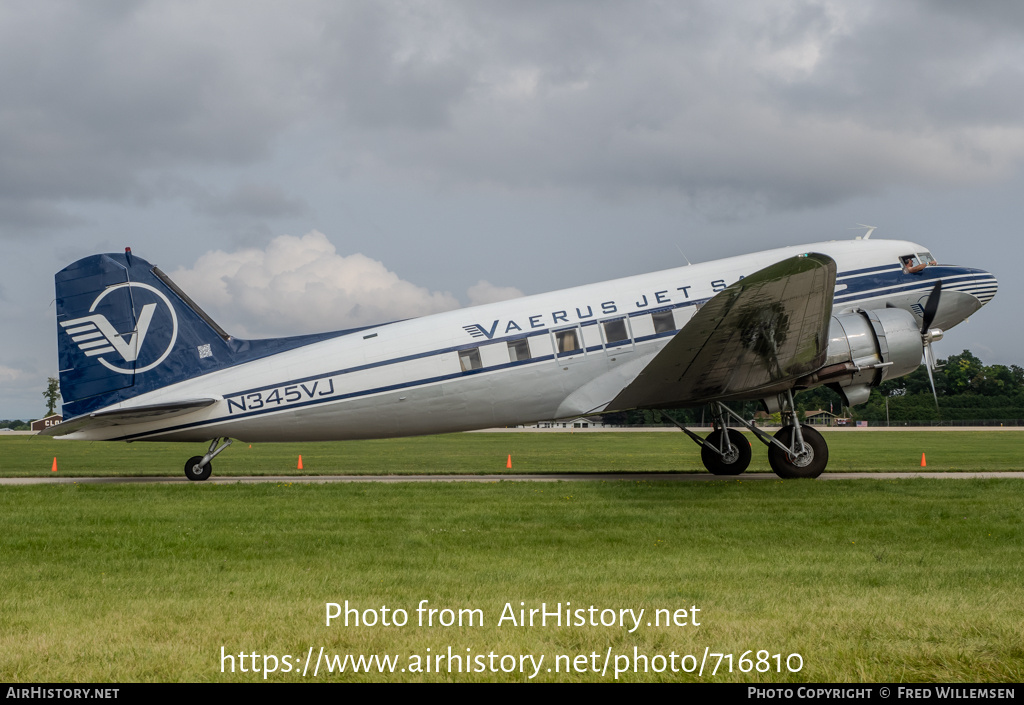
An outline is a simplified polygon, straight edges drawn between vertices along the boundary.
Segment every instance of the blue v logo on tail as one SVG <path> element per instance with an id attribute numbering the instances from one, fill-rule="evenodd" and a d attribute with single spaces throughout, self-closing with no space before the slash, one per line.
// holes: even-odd
<path id="1" fill-rule="evenodd" d="M 138 350 L 144 341 L 156 304 L 148 304 L 143 307 L 139 322 L 126 341 L 123 335 L 115 330 L 106 317 L 98 314 L 60 323 L 67 333 L 72 336 L 72 339 L 86 355 L 93 356 L 117 351 L 126 362 L 134 362 L 138 356 Z"/>
<path id="2" fill-rule="evenodd" d="M 91 315 L 60 322 L 61 326 L 85 356 L 97 357 L 97 361 L 111 371 L 129 375 L 149 370 L 161 363 L 172 350 L 177 337 L 177 317 L 172 306 L 165 295 L 153 287 L 142 283 L 125 283 L 104 290 L 94 301 L 89 310 Z M 116 352 L 125 363 L 134 363 L 139 359 L 150 325 L 157 310 L 158 303 L 147 303 L 142 306 L 134 329 L 128 333 L 120 333 L 103 313 L 92 313 L 109 293 L 125 287 L 150 291 L 161 300 L 170 316 L 172 324 L 171 335 L 165 349 L 153 362 L 136 369 L 118 367 L 100 356 Z"/>

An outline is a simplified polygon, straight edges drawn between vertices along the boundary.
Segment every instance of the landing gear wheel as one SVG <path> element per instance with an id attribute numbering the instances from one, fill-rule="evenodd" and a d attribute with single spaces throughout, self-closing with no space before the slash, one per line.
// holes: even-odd
<path id="1" fill-rule="evenodd" d="M 749 442 L 739 431 L 731 428 L 727 430 L 732 450 L 723 456 L 702 445 L 701 454 L 702 462 L 709 472 L 715 475 L 738 475 L 744 472 L 750 464 L 752 452 Z M 706 442 L 719 449 L 722 438 L 722 430 L 715 430 L 707 436 Z"/>
<path id="2" fill-rule="evenodd" d="M 212 462 L 208 462 L 205 466 L 201 467 L 200 466 L 204 456 L 194 456 L 187 461 L 184 468 L 185 476 L 192 481 L 204 481 L 212 474 Z"/>
<path id="3" fill-rule="evenodd" d="M 768 457 L 769 463 L 775 473 L 783 479 L 816 478 L 823 472 L 828 462 L 828 450 L 826 442 L 819 432 L 808 426 L 802 424 L 801 433 L 804 442 L 805 452 L 795 456 L 783 451 L 774 445 L 768 447 Z M 794 432 L 792 426 L 786 426 L 775 435 L 775 439 L 784 445 L 790 446 Z"/>

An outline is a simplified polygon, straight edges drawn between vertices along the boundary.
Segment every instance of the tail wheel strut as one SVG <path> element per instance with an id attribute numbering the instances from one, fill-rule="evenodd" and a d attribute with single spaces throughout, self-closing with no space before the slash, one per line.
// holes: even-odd
<path id="1" fill-rule="evenodd" d="M 210 444 L 208 452 L 203 456 L 194 456 L 187 461 L 184 468 L 185 475 L 191 481 L 203 481 L 209 478 L 212 472 L 212 459 L 232 444 L 232 439 L 226 438 L 215 438 Z"/>

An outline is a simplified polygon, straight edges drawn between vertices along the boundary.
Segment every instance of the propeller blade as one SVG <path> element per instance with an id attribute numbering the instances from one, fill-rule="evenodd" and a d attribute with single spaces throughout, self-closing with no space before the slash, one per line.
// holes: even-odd
<path id="1" fill-rule="evenodd" d="M 926 334 L 931 326 L 937 312 L 939 301 L 941 295 L 942 281 L 938 280 L 929 295 L 923 310 L 923 321 L 921 331 L 922 336 Z"/>
<path id="2" fill-rule="evenodd" d="M 934 399 L 937 411 L 939 410 L 939 406 L 935 382 L 933 374 L 933 370 L 935 366 L 935 361 L 930 342 L 924 342 L 925 362 Z"/>

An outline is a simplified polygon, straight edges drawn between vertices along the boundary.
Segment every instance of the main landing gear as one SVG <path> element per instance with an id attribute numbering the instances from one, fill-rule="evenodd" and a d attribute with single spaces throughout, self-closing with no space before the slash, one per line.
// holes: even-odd
<path id="1" fill-rule="evenodd" d="M 187 461 L 184 468 L 185 475 L 191 481 L 203 481 L 209 478 L 212 472 L 212 466 L 211 459 L 231 445 L 232 440 L 226 437 L 222 439 L 218 438 L 213 440 L 210 445 L 207 453 L 203 456 L 194 456 Z"/>
<path id="2" fill-rule="evenodd" d="M 826 442 L 820 433 L 810 426 L 785 426 L 774 435 L 775 443 L 769 445 L 768 452 L 769 463 L 775 473 L 783 479 L 816 478 L 824 471 L 828 461 L 828 450 Z M 802 435 L 802 450 L 797 450 L 797 433 Z"/>
<path id="3" fill-rule="evenodd" d="M 716 429 L 702 442 L 701 457 L 703 464 L 712 474 L 721 475 L 738 475 L 744 472 L 749 465 L 752 455 L 751 446 L 739 431 L 730 428 Z"/>
<path id="4" fill-rule="evenodd" d="M 716 475 L 739 475 L 748 468 L 752 454 L 750 445 L 742 434 L 736 429 L 728 428 L 727 423 L 730 418 L 751 432 L 768 447 L 768 461 L 774 472 L 783 479 L 816 478 L 823 472 L 828 462 L 828 450 L 826 442 L 819 432 L 808 426 L 800 424 L 797 419 L 791 390 L 779 396 L 786 425 L 772 437 L 719 402 L 714 402 L 710 405 L 714 429 L 706 438 L 702 438 L 673 419 L 669 419 L 701 447 L 701 459 L 708 471 Z"/>

